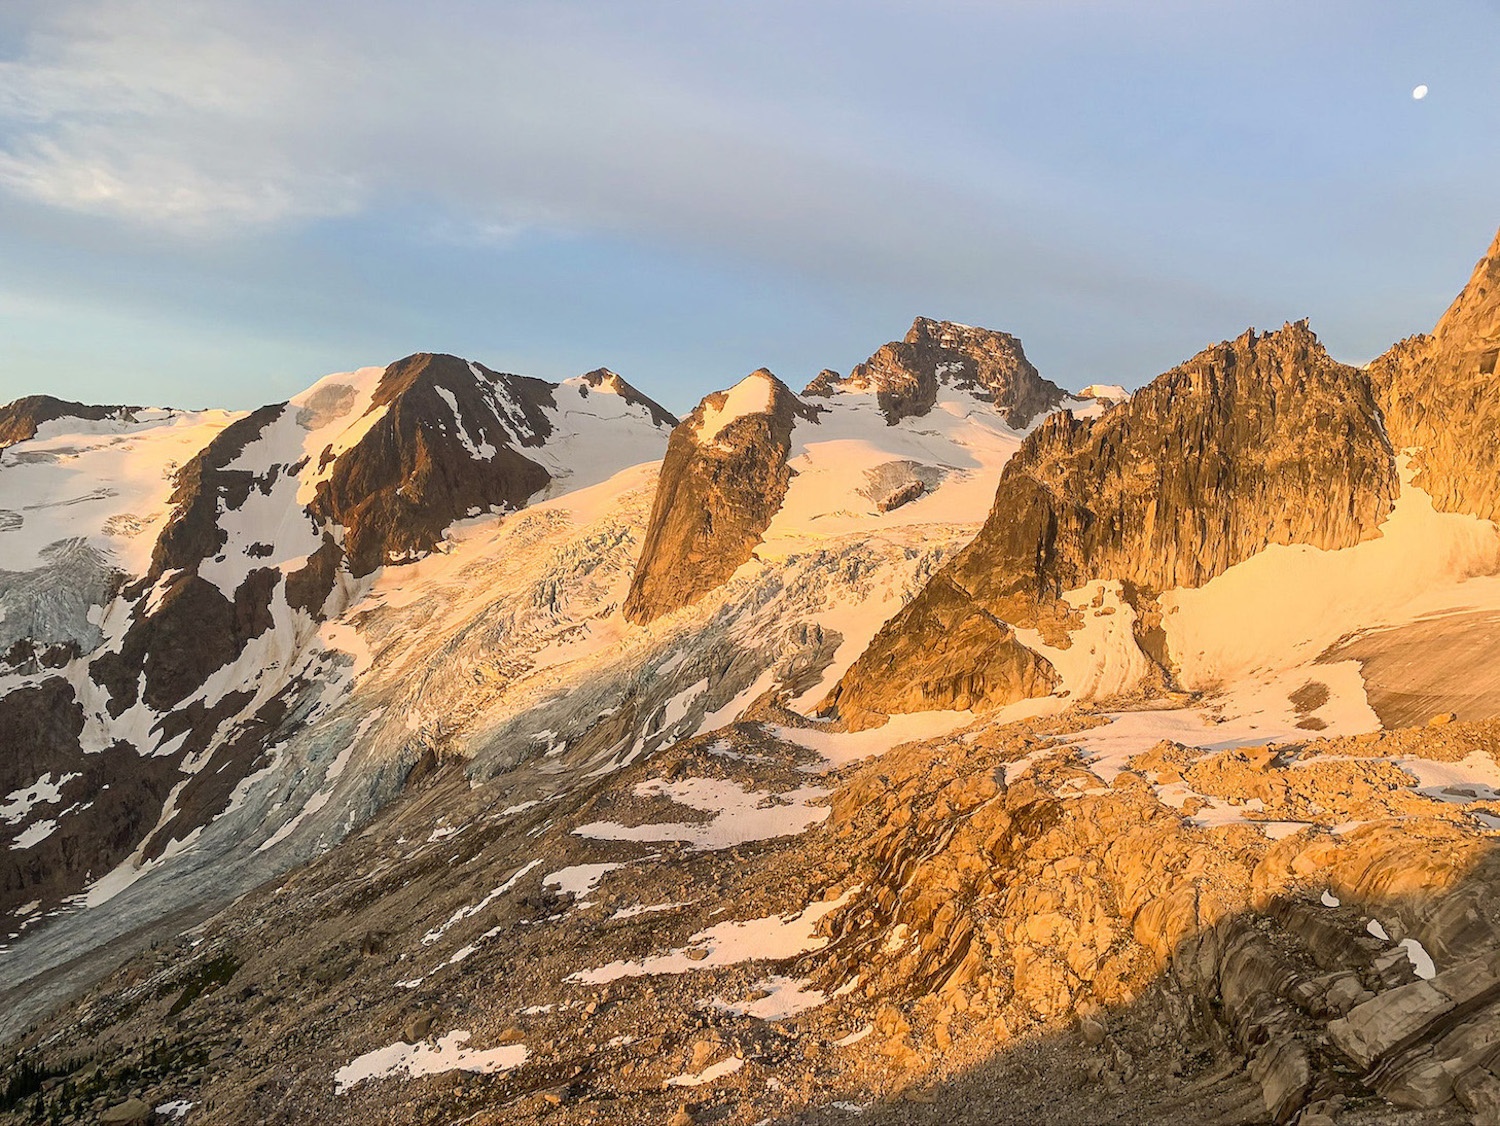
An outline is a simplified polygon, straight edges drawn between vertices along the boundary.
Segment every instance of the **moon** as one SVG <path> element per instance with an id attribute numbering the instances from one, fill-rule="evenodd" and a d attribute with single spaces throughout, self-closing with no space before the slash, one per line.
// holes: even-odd
<path id="1" fill-rule="evenodd" d="M 1411 95 L 1413 99 L 1418 101 L 1422 100 L 1427 96 L 1429 89 L 1426 84 L 1420 84 L 1414 88 Z"/>

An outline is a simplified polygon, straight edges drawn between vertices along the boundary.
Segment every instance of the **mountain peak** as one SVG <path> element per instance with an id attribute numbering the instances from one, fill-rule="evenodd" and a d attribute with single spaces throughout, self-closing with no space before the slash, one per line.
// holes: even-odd
<path id="1" fill-rule="evenodd" d="M 641 554 L 624 607 L 626 618 L 641 624 L 688 605 L 723 583 L 752 553 L 784 499 L 790 478 L 788 462 L 792 432 L 799 420 L 816 421 L 818 410 L 800 401 L 780 379 L 762 367 L 725 390 L 709 394 L 671 433 Z"/>
<path id="2" fill-rule="evenodd" d="M 662 406 L 640 391 L 617 373 L 608 368 L 600 367 L 577 377 L 578 382 L 584 387 L 616 395 L 628 404 L 644 408 L 650 415 L 653 423 L 658 426 L 667 427 L 675 426 L 679 420 Z"/>
<path id="3" fill-rule="evenodd" d="M 842 379 L 826 371 L 809 385 L 808 394 L 831 395 L 843 391 L 874 392 L 889 424 L 894 425 L 903 418 L 925 416 L 937 402 L 940 387 L 965 392 L 992 404 L 1012 428 L 1023 429 L 1039 416 L 1059 406 L 1066 397 L 1061 388 L 1042 377 L 1026 357 L 1020 341 L 1009 333 L 918 316 L 903 340 L 886 344 Z"/>

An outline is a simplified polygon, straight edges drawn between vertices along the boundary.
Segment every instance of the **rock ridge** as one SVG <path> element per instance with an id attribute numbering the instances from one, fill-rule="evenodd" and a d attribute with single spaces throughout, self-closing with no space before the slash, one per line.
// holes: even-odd
<path id="1" fill-rule="evenodd" d="M 1438 510 L 1471 514 L 1487 520 L 1500 520 L 1500 443 L 1494 438 L 1500 426 L 1500 396 L 1497 392 L 1497 360 L 1500 356 L 1500 233 L 1475 268 L 1468 283 L 1431 332 L 1399 342 L 1369 366 L 1369 375 L 1376 387 L 1393 445 L 1399 450 L 1414 448 L 1415 484 L 1431 495 Z"/>
<path id="2" fill-rule="evenodd" d="M 1272 544 L 1306 543 L 1324 549 L 1349 546 L 1376 533 L 1400 490 L 1395 461 L 1367 375 L 1332 360 L 1304 321 L 1264 335 L 1252 330 L 1198 354 L 1096 419 L 1080 419 L 1065 411 L 1051 416 L 1027 437 L 1002 474 L 992 510 L 979 534 L 918 597 L 885 625 L 823 705 L 838 711 L 916 710 L 914 705 L 994 708 L 1033 695 L 1046 683 L 1006 644 L 997 663 L 986 645 L 945 645 L 939 662 L 933 631 L 993 639 L 987 619 L 1057 633 L 1068 613 L 1059 596 L 1095 578 L 1122 580 L 1138 599 L 1178 586 L 1198 586 Z M 897 670 L 921 668 L 926 689 L 915 699 Z"/>

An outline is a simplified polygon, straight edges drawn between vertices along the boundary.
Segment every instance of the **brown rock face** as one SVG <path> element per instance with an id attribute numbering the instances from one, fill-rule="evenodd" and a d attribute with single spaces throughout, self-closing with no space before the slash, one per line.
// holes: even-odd
<path id="1" fill-rule="evenodd" d="M 88 816 L 58 818 L 58 824 L 39 841 L 16 843 L 28 824 L 0 822 L 0 913 L 7 914 L 33 900 L 50 906 L 79 888 L 91 872 L 96 878 L 125 859 L 153 823 L 178 773 L 174 762 L 158 758 L 142 759 L 131 746 L 118 742 L 96 753 L 85 753 L 79 741 L 85 723 L 71 686 L 61 678 L 51 678 L 0 697 L 0 743 L 9 751 L 0 761 L 0 792 L 24 791 L 42 777 L 62 781 L 57 802 L 42 808 L 52 813 L 88 802 Z"/>
<path id="2" fill-rule="evenodd" d="M 388 367 L 374 396 L 371 411 L 384 409 L 380 418 L 354 446 L 340 454 L 328 479 L 320 484 L 308 510 L 322 523 L 340 523 L 346 528 L 345 549 L 353 575 L 365 575 L 387 562 L 433 549 L 450 523 L 472 510 L 499 507 L 520 508 L 551 480 L 545 469 L 516 449 L 542 445 L 552 428 L 542 408 L 553 404 L 552 384 L 528 377 L 497 373 L 449 355 L 416 354 Z"/>
<path id="3" fill-rule="evenodd" d="M 1010 426 L 1020 428 L 1061 404 L 1065 396 L 1061 388 L 1042 378 L 1026 357 L 1018 338 L 1001 332 L 918 317 L 903 341 L 888 343 L 842 380 L 832 371 L 821 372 L 803 393 L 825 397 L 841 389 L 876 389 L 878 403 L 892 426 L 904 417 L 923 416 L 934 406 L 939 386 L 948 385 L 970 391 L 993 402 Z"/>
<path id="4" fill-rule="evenodd" d="M 629 620 L 642 624 L 697 600 L 726 581 L 751 554 L 784 499 L 791 473 L 787 464 L 792 431 L 798 419 L 815 420 L 816 411 L 801 402 L 776 376 L 761 368 L 732 389 L 711 394 L 671 432 L 644 545 L 623 610 Z"/>
<path id="5" fill-rule="evenodd" d="M 1500 238 L 1498 234 L 1487 255 L 1477 264 L 1470 281 L 1430 334 L 1403 340 L 1369 366 L 1369 374 L 1376 387 L 1393 446 L 1398 450 L 1417 446 L 1415 484 L 1431 494 L 1435 506 L 1442 511 L 1469 513 L 1491 521 L 1500 518 L 1500 396 L 1496 392 L 1497 359 L 1500 355 Z"/>
<path id="6" fill-rule="evenodd" d="M 0 408 L 0 449 L 34 437 L 42 423 L 62 418 L 76 418 L 96 421 L 125 414 L 136 408 L 121 406 L 98 406 L 63 400 L 47 395 L 33 395 L 18 399 Z"/>
<path id="7" fill-rule="evenodd" d="M 1361 371 L 1333 362 L 1303 322 L 1263 336 L 1252 332 L 1205 351 L 1093 422 L 1055 415 L 1031 434 L 1005 468 L 990 516 L 976 539 L 907 607 L 886 625 L 824 704 L 840 710 L 911 710 L 917 705 L 992 708 L 1047 690 L 1048 681 L 1015 658 L 1013 641 L 997 650 L 979 641 L 996 636 L 990 621 L 1041 625 L 1058 612 L 1058 596 L 1093 578 L 1119 579 L 1147 595 L 1177 586 L 1198 586 L 1271 544 L 1304 543 L 1327 549 L 1349 546 L 1371 535 L 1390 510 L 1399 484 L 1370 383 Z M 916 699 L 910 683 L 915 669 L 924 686 Z"/>
<path id="8" fill-rule="evenodd" d="M 1051 664 L 1017 640 L 1010 626 L 983 608 L 946 573 L 940 573 L 906 609 L 884 627 L 825 703 L 836 705 L 839 716 L 856 728 L 878 722 L 884 714 L 951 709 L 984 711 L 1005 702 L 1049 694 L 1059 681 Z"/>

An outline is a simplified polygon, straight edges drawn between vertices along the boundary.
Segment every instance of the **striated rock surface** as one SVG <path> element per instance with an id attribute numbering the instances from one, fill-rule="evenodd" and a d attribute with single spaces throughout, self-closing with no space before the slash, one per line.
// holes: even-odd
<path id="1" fill-rule="evenodd" d="M 794 425 L 816 420 L 816 409 L 805 405 L 771 372 L 761 368 L 730 389 L 709 395 L 673 430 L 663 464 L 646 537 L 623 610 L 628 620 L 643 624 L 689 604 L 721 585 L 749 558 L 785 497 L 791 473 L 787 463 Z"/>
<path id="2" fill-rule="evenodd" d="M 843 379 L 825 369 L 804 390 L 806 396 L 829 396 L 841 390 L 874 390 L 888 423 L 893 425 L 903 418 L 926 415 L 935 404 L 940 386 L 947 385 L 970 392 L 992 403 L 1010 426 L 1020 429 L 1061 404 L 1066 397 L 1061 388 L 1043 378 L 1026 357 L 1018 338 L 998 331 L 917 317 L 903 341 L 888 343 Z"/>
<path id="3" fill-rule="evenodd" d="M 1439 510 L 1466 513 L 1492 520 L 1500 518 L 1500 398 L 1497 392 L 1497 360 L 1500 356 L 1500 238 L 1499 234 L 1484 258 L 1476 265 L 1470 281 L 1430 334 L 1403 340 L 1370 365 L 1369 372 L 1378 392 L 1393 446 L 1398 450 L 1415 447 L 1416 485 L 1428 492 Z"/>
<path id="4" fill-rule="evenodd" d="M 1013 640 L 992 650 L 999 622 L 1059 630 L 1059 596 L 1093 578 L 1119 579 L 1144 597 L 1173 587 L 1198 586 L 1271 544 L 1304 543 L 1327 549 L 1351 545 L 1371 535 L 1390 511 L 1400 484 L 1370 383 L 1362 372 L 1332 361 L 1304 321 L 1264 335 L 1253 332 L 1206 350 L 1095 420 L 1080 420 L 1065 412 L 1046 419 L 1005 467 L 991 513 L 976 539 L 917 598 L 884 626 L 825 703 L 841 713 L 947 707 L 993 708 L 1047 690 L 1048 681 L 1015 655 Z M 906 670 L 918 670 L 915 692 Z"/>

